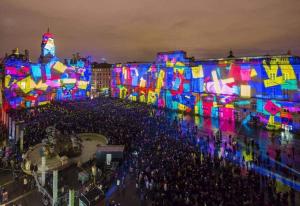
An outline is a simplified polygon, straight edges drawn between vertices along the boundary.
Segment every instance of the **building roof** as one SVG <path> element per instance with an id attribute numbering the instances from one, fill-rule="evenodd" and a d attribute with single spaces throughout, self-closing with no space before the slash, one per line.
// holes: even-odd
<path id="1" fill-rule="evenodd" d="M 88 203 L 90 205 L 94 205 L 94 203 L 97 203 L 103 199 L 104 199 L 105 195 L 103 193 L 99 188 L 95 187 L 93 189 L 89 190 L 86 194 L 82 194 L 83 197 L 85 197 L 85 200 L 89 202 L 85 202 Z M 80 200 L 84 200 L 83 198 Z"/>
<path id="2" fill-rule="evenodd" d="M 99 146 L 97 149 L 98 152 L 123 152 L 124 150 L 124 146 L 122 145 L 108 145 L 104 146 Z"/>
<path id="3" fill-rule="evenodd" d="M 208 58 L 198 59 L 195 61 L 207 61 L 224 60 L 236 60 L 253 59 L 261 59 L 278 58 L 299 58 L 298 56 L 286 55 L 263 55 L 259 56 L 250 56 L 236 57 L 232 56 L 234 57 L 217 58 Z"/>
<path id="4" fill-rule="evenodd" d="M 156 61 L 141 62 L 137 62 L 117 63 L 113 65 L 117 65 L 136 64 L 155 64 L 160 63 L 160 60 L 157 60 L 158 57 L 162 55 L 182 55 L 183 58 L 184 56 L 184 62 L 189 63 L 201 63 L 208 64 L 215 63 L 221 61 L 234 61 L 237 63 L 241 63 L 250 62 L 254 63 L 256 62 L 260 62 L 264 60 L 268 61 L 274 59 L 288 59 L 294 63 L 292 64 L 300 64 L 300 57 L 289 54 L 277 55 L 267 55 L 251 56 L 235 57 L 232 51 L 228 57 L 220 58 L 202 58 L 196 59 L 192 56 L 191 58 L 186 56 L 186 52 L 180 50 L 178 51 L 158 52 L 157 54 Z"/>
<path id="5" fill-rule="evenodd" d="M 105 62 L 103 63 L 93 62 L 92 64 L 92 68 L 96 68 L 94 69 L 101 68 L 111 68 L 112 66 L 113 65 Z"/>
<path id="6" fill-rule="evenodd" d="M 45 37 L 49 38 L 53 38 L 53 34 L 51 32 L 50 34 L 50 29 L 48 26 L 47 33 L 46 31 L 43 35 L 43 39 Z"/>
<path id="7" fill-rule="evenodd" d="M 3 58 L 2 63 L 4 64 L 8 61 L 16 59 L 26 62 L 29 62 L 29 59 L 26 58 L 26 55 L 19 53 L 21 54 L 15 54 L 13 53 L 7 56 L 8 57 Z"/>

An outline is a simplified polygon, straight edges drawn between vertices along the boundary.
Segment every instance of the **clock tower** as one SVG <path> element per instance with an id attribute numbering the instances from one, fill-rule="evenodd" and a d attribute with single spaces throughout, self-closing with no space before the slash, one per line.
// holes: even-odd
<path id="1" fill-rule="evenodd" d="M 55 57 L 55 49 L 54 38 L 52 33 L 50 33 L 50 29 L 48 28 L 47 32 L 43 34 L 41 46 L 41 52 L 40 61 L 43 63 L 47 62 L 54 57 Z"/>

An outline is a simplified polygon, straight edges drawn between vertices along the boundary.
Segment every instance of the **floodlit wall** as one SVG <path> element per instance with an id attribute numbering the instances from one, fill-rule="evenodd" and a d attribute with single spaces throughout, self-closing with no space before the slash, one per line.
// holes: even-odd
<path id="1" fill-rule="evenodd" d="M 89 97 L 90 93 L 91 64 L 89 59 L 78 59 L 75 61 L 69 61 L 66 63 L 62 63 L 55 55 L 55 49 L 53 37 L 51 33 L 44 33 L 41 48 L 41 56 L 38 63 L 32 63 L 22 55 L 17 54 L 13 54 L 6 58 L 4 64 L 4 83 L 3 87 L 4 93 L 4 109 L 8 109 L 27 108 L 46 104 L 52 101 L 72 100 L 85 98 Z"/>
<path id="2" fill-rule="evenodd" d="M 299 129 L 300 103 L 300 88 L 299 84 L 300 74 L 300 61 L 298 57 L 285 56 L 261 57 L 196 61 L 190 58 L 187 58 L 185 52 L 181 51 L 176 52 L 158 53 L 155 63 L 138 63 L 116 64 L 112 70 L 111 91 L 111 96 L 152 104 L 158 107 L 195 113 L 204 116 L 208 116 L 246 123 L 254 120 L 265 125 L 270 129 L 278 129 L 282 127 L 290 129 Z"/>

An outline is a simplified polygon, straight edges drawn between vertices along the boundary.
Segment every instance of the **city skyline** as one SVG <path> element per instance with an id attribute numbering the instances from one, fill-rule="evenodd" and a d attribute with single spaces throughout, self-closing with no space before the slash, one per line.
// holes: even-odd
<path id="1" fill-rule="evenodd" d="M 104 58 L 110 63 L 133 61 L 152 61 L 157 52 L 177 50 L 184 50 L 196 58 L 213 58 L 226 57 L 231 48 L 236 56 L 250 56 L 270 54 L 285 54 L 290 49 L 293 55 L 300 55 L 300 45 L 295 43 L 300 37 L 300 30 L 298 24 L 300 17 L 300 2 L 292 0 L 287 4 L 279 0 L 267 0 L 263 2 L 256 0 L 243 4 L 239 1 L 233 0 L 224 2 L 216 1 L 192 1 L 187 4 L 181 1 L 112 1 L 90 1 L 89 5 L 76 0 L 63 2 L 55 0 L 48 4 L 34 0 L 23 2 L 9 1 L 5 0 L 0 2 L 0 24 L 1 28 L 0 37 L 0 57 L 17 47 L 21 50 L 29 49 L 32 61 L 36 60 L 40 53 L 40 47 L 35 43 L 40 41 L 40 35 L 46 31 L 48 26 L 54 35 L 56 45 L 58 49 L 58 55 L 62 58 L 71 57 L 72 53 L 80 52 L 82 56 L 91 55 L 96 62 Z"/>

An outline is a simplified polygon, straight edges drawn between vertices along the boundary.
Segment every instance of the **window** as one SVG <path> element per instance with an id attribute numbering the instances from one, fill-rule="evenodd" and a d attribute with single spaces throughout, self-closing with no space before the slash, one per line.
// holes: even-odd
<path id="1" fill-rule="evenodd" d="M 276 92 L 275 88 L 272 88 L 272 90 L 271 97 L 274 98 L 275 98 L 276 94 Z"/>
<path id="2" fill-rule="evenodd" d="M 288 96 L 288 90 L 287 89 L 283 89 L 282 91 L 284 98 L 288 98 L 289 94 Z"/>
<path id="3" fill-rule="evenodd" d="M 241 97 L 249 97 L 247 98 L 251 97 L 251 89 L 249 85 L 241 85 Z"/>
<path id="4" fill-rule="evenodd" d="M 270 73 L 270 78 L 271 80 L 275 80 L 276 76 L 276 74 L 274 73 Z"/>
<path id="5" fill-rule="evenodd" d="M 284 73 L 283 78 L 283 80 L 289 80 L 289 74 L 288 73 Z"/>

